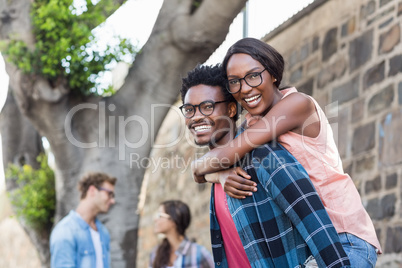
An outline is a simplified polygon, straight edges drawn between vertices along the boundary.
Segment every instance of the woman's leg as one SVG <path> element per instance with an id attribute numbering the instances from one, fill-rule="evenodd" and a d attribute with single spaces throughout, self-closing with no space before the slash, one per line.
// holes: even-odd
<path id="1" fill-rule="evenodd" d="M 340 233 L 339 235 L 340 241 L 344 249 L 350 260 L 352 268 L 374 268 L 376 264 L 377 260 L 377 255 L 375 247 L 370 244 L 364 240 L 359 238 L 352 234 L 348 233 Z"/>

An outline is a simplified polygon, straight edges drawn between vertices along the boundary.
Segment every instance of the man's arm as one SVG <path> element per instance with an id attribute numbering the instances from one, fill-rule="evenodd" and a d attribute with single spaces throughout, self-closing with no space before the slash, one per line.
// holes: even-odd
<path id="1" fill-rule="evenodd" d="M 50 243 L 51 263 L 51 268 L 76 268 L 76 251 L 74 243 L 71 232 L 68 230 L 62 230 L 59 228 L 55 228 L 51 235 Z"/>
<path id="2" fill-rule="evenodd" d="M 296 159 L 278 143 L 272 143 L 258 148 L 252 152 L 253 162 L 258 178 L 266 191 L 270 192 L 274 200 L 277 204 L 285 213 L 306 242 L 320 267 L 350 267 L 350 262 L 341 244 L 337 233 L 315 189 L 310 180 L 306 171 Z"/>

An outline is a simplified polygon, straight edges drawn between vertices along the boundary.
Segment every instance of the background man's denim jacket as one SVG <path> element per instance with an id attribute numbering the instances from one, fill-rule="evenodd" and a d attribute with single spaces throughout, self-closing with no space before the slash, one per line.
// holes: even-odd
<path id="1" fill-rule="evenodd" d="M 51 268 L 64 267 L 89 268 L 96 267 L 96 255 L 90 232 L 90 227 L 81 217 L 78 213 L 72 210 L 70 213 L 57 224 L 52 232 L 50 240 L 51 264 Z M 97 218 L 95 221 L 100 237 L 102 249 L 104 268 L 110 268 L 110 255 L 109 251 L 110 241 L 110 237 L 107 229 Z"/>

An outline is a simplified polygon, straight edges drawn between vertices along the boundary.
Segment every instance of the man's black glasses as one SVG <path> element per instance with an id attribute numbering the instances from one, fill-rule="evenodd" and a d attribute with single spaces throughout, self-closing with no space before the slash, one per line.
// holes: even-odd
<path id="1" fill-rule="evenodd" d="M 212 114 L 214 110 L 216 104 L 227 102 L 229 102 L 228 100 L 220 101 L 215 102 L 211 100 L 206 100 L 208 101 L 204 101 L 197 105 L 187 104 L 183 104 L 183 105 L 179 107 L 183 115 L 187 118 L 191 118 L 195 115 L 196 109 L 197 106 L 203 115 L 208 116 Z"/>
<path id="2" fill-rule="evenodd" d="M 109 197 L 110 198 L 114 198 L 115 196 L 114 192 L 111 190 L 101 187 L 97 187 L 97 189 L 103 191 L 107 192 L 107 193 Z"/>
<path id="3" fill-rule="evenodd" d="M 244 80 L 248 86 L 252 87 L 256 87 L 262 84 L 263 80 L 261 74 L 267 69 L 265 69 L 260 72 L 256 72 L 250 73 L 246 75 L 242 78 L 237 78 L 228 80 L 227 89 L 231 94 L 235 94 L 241 90 L 241 80 Z"/>

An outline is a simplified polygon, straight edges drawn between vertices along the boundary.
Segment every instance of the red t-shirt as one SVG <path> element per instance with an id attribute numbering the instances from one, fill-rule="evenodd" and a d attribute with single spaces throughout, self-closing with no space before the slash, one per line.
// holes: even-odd
<path id="1" fill-rule="evenodd" d="M 233 220 L 229 211 L 225 192 L 223 190 L 221 184 L 215 183 L 215 189 L 214 187 L 215 197 L 215 209 L 218 222 L 221 230 L 223 242 L 224 247 L 229 267 L 234 268 L 238 267 L 240 268 L 251 267 L 244 249 L 242 243 L 238 234 Z"/>

